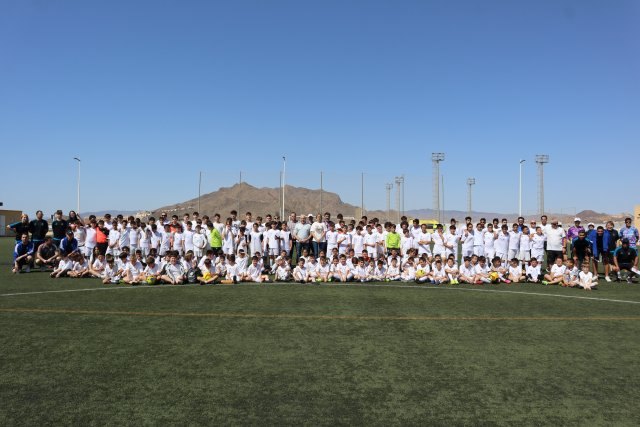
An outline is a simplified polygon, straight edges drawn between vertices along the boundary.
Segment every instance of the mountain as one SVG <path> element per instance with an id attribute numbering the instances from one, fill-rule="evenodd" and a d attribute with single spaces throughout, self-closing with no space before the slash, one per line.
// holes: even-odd
<path id="1" fill-rule="evenodd" d="M 225 219 L 231 210 L 237 210 L 239 218 L 244 218 L 245 212 L 250 211 L 255 216 L 264 216 L 269 213 L 273 215 L 279 214 L 282 205 L 281 192 L 280 188 L 255 187 L 246 183 L 242 183 L 229 187 L 222 187 L 217 191 L 201 195 L 199 213 L 211 216 L 215 213 L 219 213 Z M 360 208 L 342 201 L 340 197 L 335 193 L 298 187 L 285 186 L 285 210 L 287 214 L 292 211 L 301 214 L 315 214 L 321 212 L 341 213 L 346 217 L 355 217 L 360 215 Z M 198 199 L 196 198 L 179 203 L 158 208 L 151 212 L 155 215 L 164 210 L 171 215 L 175 214 L 180 215 L 198 210 Z"/>
<path id="2" fill-rule="evenodd" d="M 140 215 L 136 215 L 141 211 L 119 210 L 101 210 L 103 211 L 86 212 L 82 212 L 81 214 L 83 218 L 87 218 L 91 215 L 94 215 L 99 218 L 103 218 L 105 214 L 109 213 L 114 217 L 118 215 L 123 215 L 125 218 L 131 215 L 136 216 Z"/>
<path id="3" fill-rule="evenodd" d="M 201 196 L 199 209 L 197 198 L 171 205 L 163 206 L 150 212 L 156 216 L 163 211 L 171 215 L 175 214 L 180 215 L 196 211 L 211 216 L 219 212 L 223 219 L 228 217 L 230 210 L 237 210 L 239 218 L 244 218 L 245 211 L 253 212 L 254 217 L 279 214 L 282 204 L 280 188 L 255 187 L 245 182 L 229 187 L 223 187 L 216 191 Z M 346 217 L 361 218 L 360 207 L 343 202 L 338 194 L 330 192 L 291 186 L 285 186 L 285 213 L 293 211 L 299 214 L 315 214 L 321 212 L 329 212 L 334 216 L 340 212 Z M 585 225 L 589 222 L 601 224 L 610 219 L 618 223 L 629 213 L 614 215 L 585 210 L 576 214 Z M 516 221 L 518 215 L 514 213 L 484 212 L 472 212 L 471 216 L 476 220 L 483 217 L 490 221 L 494 218 L 507 218 L 510 223 Z M 437 218 L 437 213 L 431 209 L 418 209 L 404 212 L 408 218 L 417 218 L 429 220 Z M 378 210 L 368 211 L 364 213 L 370 218 L 376 217 L 383 221 L 390 220 L 395 223 L 398 218 L 397 211 L 391 210 L 389 219 L 386 211 Z M 467 211 L 445 210 L 442 217 L 447 224 L 452 217 L 462 222 L 467 215 Z M 547 213 L 549 218 L 557 218 L 564 224 L 572 224 L 575 215 Z M 534 219 L 539 222 L 539 215 L 524 215 L 527 220 Z"/>

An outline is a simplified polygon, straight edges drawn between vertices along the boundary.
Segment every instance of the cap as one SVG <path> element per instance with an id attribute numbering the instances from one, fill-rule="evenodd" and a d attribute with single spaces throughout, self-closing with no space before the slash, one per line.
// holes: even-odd
<path id="1" fill-rule="evenodd" d="M 577 216 L 574 220 L 574 222 L 581 222 L 581 219 L 578 217 Z"/>
<path id="2" fill-rule="evenodd" d="M 307 215 L 307 217 L 314 217 L 314 215 L 310 213 L 310 214 Z"/>
<path id="3" fill-rule="evenodd" d="M 588 227 L 592 227 L 591 226 L 595 227 L 595 224 L 593 222 L 589 222 L 591 223 L 588 223 Z"/>

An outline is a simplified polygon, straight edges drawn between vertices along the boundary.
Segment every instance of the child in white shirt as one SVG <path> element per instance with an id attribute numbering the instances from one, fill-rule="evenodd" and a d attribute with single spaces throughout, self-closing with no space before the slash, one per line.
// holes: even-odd
<path id="1" fill-rule="evenodd" d="M 523 274 L 522 267 L 518 259 L 514 257 L 511 259 L 510 264 L 508 270 L 508 280 L 514 283 L 519 283 L 523 278 Z"/>
<path id="2" fill-rule="evenodd" d="M 562 284 L 562 286 L 567 287 L 574 287 L 578 286 L 579 282 L 579 277 L 580 271 L 575 264 L 574 259 L 568 259 L 566 263 L 566 267 Z"/>
<path id="3" fill-rule="evenodd" d="M 555 285 L 560 284 L 564 280 L 564 276 L 566 268 L 563 264 L 562 257 L 558 257 L 552 267 L 550 273 L 544 276 L 544 280 L 542 282 L 543 285 Z"/>
<path id="4" fill-rule="evenodd" d="M 468 283 L 470 284 L 474 283 L 474 279 L 475 273 L 474 268 L 471 264 L 471 256 L 465 256 L 463 260 L 463 264 L 460 266 L 459 271 L 458 281 L 464 283 Z"/>
<path id="5" fill-rule="evenodd" d="M 327 261 L 326 257 L 321 256 L 318 265 L 316 266 L 315 273 L 316 281 L 321 282 L 326 282 L 330 281 L 330 266 Z"/>
<path id="6" fill-rule="evenodd" d="M 397 259 L 393 257 L 390 264 L 387 268 L 386 273 L 386 280 L 389 281 L 397 281 L 401 280 L 400 270 L 398 264 Z"/>
<path id="7" fill-rule="evenodd" d="M 447 260 L 446 266 L 445 264 L 444 266 L 445 272 L 447 276 L 449 283 L 453 284 L 454 285 L 459 284 L 458 278 L 459 274 L 459 270 L 457 265 L 455 263 L 454 258 L 450 257 Z"/>
<path id="8" fill-rule="evenodd" d="M 294 280 L 302 284 L 310 282 L 311 280 L 309 272 L 305 266 L 305 260 L 301 258 L 298 260 L 298 264 L 294 270 L 293 275 Z"/>
<path id="9" fill-rule="evenodd" d="M 449 280 L 441 259 L 437 259 L 434 267 L 431 273 L 431 283 L 438 285 L 442 283 L 448 283 Z"/>
<path id="10" fill-rule="evenodd" d="M 528 282 L 533 283 L 540 283 L 543 278 L 541 271 L 541 267 L 538 262 L 537 258 L 533 257 L 530 264 L 526 269 L 526 278 Z"/>
<path id="11" fill-rule="evenodd" d="M 590 290 L 595 289 L 598 283 L 596 282 L 593 273 L 590 271 L 588 263 L 582 266 L 582 270 L 579 274 L 579 282 L 578 286 L 583 289 L 587 291 L 592 291 Z"/>

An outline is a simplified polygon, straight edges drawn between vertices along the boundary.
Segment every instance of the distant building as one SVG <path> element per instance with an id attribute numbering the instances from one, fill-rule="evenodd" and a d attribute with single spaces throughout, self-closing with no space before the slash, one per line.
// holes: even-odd
<path id="1" fill-rule="evenodd" d="M 22 211 L 12 210 L 0 210 L 0 236 L 14 235 L 13 231 L 7 230 L 6 226 L 21 220 Z"/>

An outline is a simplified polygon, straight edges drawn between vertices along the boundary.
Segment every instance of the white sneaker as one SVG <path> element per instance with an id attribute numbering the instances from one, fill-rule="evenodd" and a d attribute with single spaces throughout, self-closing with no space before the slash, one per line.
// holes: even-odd
<path id="1" fill-rule="evenodd" d="M 31 269 L 30 266 L 27 266 L 25 270 L 26 273 L 30 273 Z"/>
<path id="2" fill-rule="evenodd" d="M 608 283 L 609 282 L 613 281 L 611 279 L 608 275 L 606 277 L 605 275 L 605 279 Z"/>
<path id="3" fill-rule="evenodd" d="M 636 274 L 639 275 L 640 275 L 640 269 L 639 271 L 636 267 L 632 267 L 634 268 L 631 268 L 631 271 Z"/>

